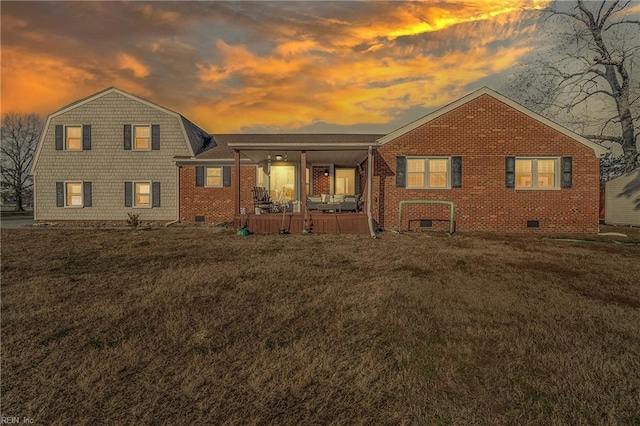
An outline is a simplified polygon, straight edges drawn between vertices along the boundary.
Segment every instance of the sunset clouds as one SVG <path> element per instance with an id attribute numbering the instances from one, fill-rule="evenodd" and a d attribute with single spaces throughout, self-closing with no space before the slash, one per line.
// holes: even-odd
<path id="1" fill-rule="evenodd" d="M 43 115 L 108 86 L 116 86 L 180 112 L 212 132 L 330 130 L 392 129 L 428 110 L 443 105 L 483 85 L 499 84 L 511 67 L 531 51 L 530 37 L 535 28 L 536 11 L 546 4 L 541 1 L 488 1 L 471 0 L 421 3 L 389 2 L 264 2 L 124 3 L 116 2 L 22 3 L 2 2 L 2 110 L 35 111 Z M 58 17 L 65 16 L 64 26 Z"/>

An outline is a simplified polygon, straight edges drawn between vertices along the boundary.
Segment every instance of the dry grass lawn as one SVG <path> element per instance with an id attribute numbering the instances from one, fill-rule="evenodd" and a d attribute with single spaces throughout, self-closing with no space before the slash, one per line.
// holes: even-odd
<path id="1" fill-rule="evenodd" d="M 65 425 L 124 424 L 408 424 L 446 425 L 469 424 L 640 424 L 640 245 L 560 241 L 537 237 L 518 237 L 384 233 L 378 241 L 359 236 L 309 235 L 271 235 L 243 237 L 202 228 L 134 230 L 2 230 L 2 375 L 1 416 L 32 417 L 37 424 Z"/>

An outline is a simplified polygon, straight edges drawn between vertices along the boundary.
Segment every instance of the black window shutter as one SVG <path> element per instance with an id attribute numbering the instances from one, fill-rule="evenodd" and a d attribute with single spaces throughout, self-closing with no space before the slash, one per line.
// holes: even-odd
<path id="1" fill-rule="evenodd" d="M 91 150 L 91 125 L 83 125 L 82 128 L 82 149 L 85 150 Z"/>
<path id="2" fill-rule="evenodd" d="M 462 157 L 452 157 L 451 162 L 451 168 L 452 166 L 451 175 L 451 188 L 462 188 Z"/>
<path id="3" fill-rule="evenodd" d="M 64 130 L 62 125 L 55 125 L 55 150 L 64 150 L 63 145 L 64 147 L 63 140 L 63 136 Z"/>
<path id="4" fill-rule="evenodd" d="M 203 187 L 204 185 L 205 166 L 196 166 L 196 186 L 199 187 Z"/>
<path id="5" fill-rule="evenodd" d="M 152 150 L 159 150 L 160 148 L 160 125 L 155 124 L 151 126 L 152 147 Z"/>
<path id="6" fill-rule="evenodd" d="M 56 206 L 59 207 L 64 207 L 64 183 L 62 182 L 56 182 Z"/>
<path id="7" fill-rule="evenodd" d="M 562 188 L 572 188 L 572 157 L 562 157 Z"/>
<path id="8" fill-rule="evenodd" d="M 132 130 L 131 125 L 127 124 L 125 125 L 124 126 L 124 149 L 127 150 L 131 150 L 132 148 Z"/>
<path id="9" fill-rule="evenodd" d="M 406 187 L 406 156 L 397 156 L 396 159 L 396 187 Z"/>
<path id="10" fill-rule="evenodd" d="M 132 182 L 125 182 L 124 185 L 125 198 L 124 203 L 125 203 L 125 207 L 132 207 L 133 203 L 132 204 L 133 199 Z"/>
<path id="11" fill-rule="evenodd" d="M 83 203 L 84 207 L 92 207 L 92 186 L 91 182 L 83 182 Z"/>
<path id="12" fill-rule="evenodd" d="M 231 185 L 231 167 L 229 166 L 224 166 L 222 167 L 223 177 L 223 187 L 230 187 Z"/>
<path id="13" fill-rule="evenodd" d="M 505 164 L 505 183 L 507 188 L 515 188 L 515 157 L 506 157 Z"/>
<path id="14" fill-rule="evenodd" d="M 152 182 L 152 207 L 160 207 L 161 205 L 161 197 L 160 186 L 160 182 Z"/>

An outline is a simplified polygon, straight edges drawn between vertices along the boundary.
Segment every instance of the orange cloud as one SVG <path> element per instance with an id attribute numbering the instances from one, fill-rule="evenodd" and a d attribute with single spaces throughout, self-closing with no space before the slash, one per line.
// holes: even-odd
<path id="1" fill-rule="evenodd" d="M 74 66 L 55 58 L 44 55 L 25 55 L 19 50 L 2 48 L 2 96 L 3 113 L 9 110 L 23 112 L 35 112 L 41 114 L 49 113 L 74 100 L 83 86 L 91 83 L 92 75 Z"/>
<path id="2" fill-rule="evenodd" d="M 129 70 L 133 72 L 134 76 L 139 78 L 143 78 L 149 75 L 150 71 L 148 67 L 143 64 L 138 60 L 132 56 L 123 52 L 118 55 L 118 65 L 120 69 Z"/>
<path id="3" fill-rule="evenodd" d="M 519 58 L 530 51 L 530 47 L 513 45 L 490 50 L 485 46 L 506 36 L 512 36 L 513 28 L 499 34 L 491 24 L 476 32 L 464 51 L 452 51 L 444 55 L 433 53 L 428 49 L 399 48 L 393 45 L 375 44 L 354 58 L 354 50 L 344 45 L 327 54 L 327 49 L 310 40 L 294 41 L 285 40 L 266 55 L 255 54 L 243 45 L 232 46 L 222 41 L 215 43 L 221 58 L 213 65 L 199 64 L 199 76 L 204 89 L 214 89 L 220 96 L 203 105 L 188 107 L 191 114 L 211 127 L 214 132 L 231 132 L 258 125 L 276 130 L 300 127 L 320 121 L 345 126 L 366 123 L 383 124 L 392 120 L 398 111 L 416 107 L 437 107 L 452 101 L 466 93 L 464 88 L 478 80 L 503 71 L 513 66 Z M 505 13 L 499 25 L 514 23 L 519 19 L 519 13 Z M 388 31 L 369 27 L 366 32 L 379 34 Z M 478 20 L 494 20 L 484 13 Z M 443 90 L 443 86 L 459 88 Z"/>

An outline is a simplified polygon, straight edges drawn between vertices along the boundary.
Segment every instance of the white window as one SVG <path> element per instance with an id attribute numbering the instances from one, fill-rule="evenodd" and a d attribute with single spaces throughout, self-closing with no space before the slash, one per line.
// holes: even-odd
<path id="1" fill-rule="evenodd" d="M 206 187 L 223 187 L 222 176 L 222 167 L 206 167 Z"/>
<path id="2" fill-rule="evenodd" d="M 515 163 L 515 187 L 521 189 L 556 189 L 560 187 L 559 177 L 559 158 L 516 158 Z"/>
<path id="3" fill-rule="evenodd" d="M 406 187 L 409 188 L 446 189 L 451 187 L 450 174 L 451 160 L 447 157 L 431 157 L 427 158 L 407 158 L 407 182 Z"/>
<path id="4" fill-rule="evenodd" d="M 134 182 L 134 207 L 151 207 L 151 182 Z"/>
<path id="5" fill-rule="evenodd" d="M 65 185 L 65 207 L 83 207 L 83 182 L 66 182 Z"/>
<path id="6" fill-rule="evenodd" d="M 150 146 L 151 136 L 150 126 L 133 126 L 133 150 L 150 150 Z"/>
<path id="7" fill-rule="evenodd" d="M 66 131 L 65 142 L 65 150 L 76 151 L 82 151 L 82 126 L 66 126 L 65 131 Z"/>

